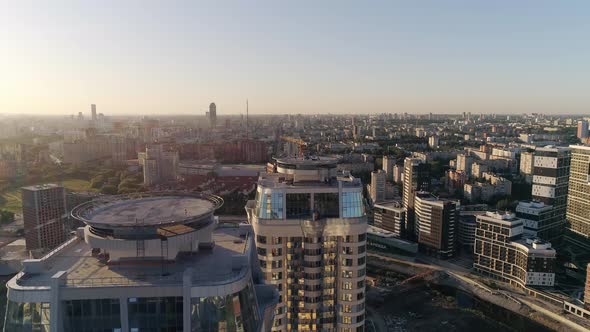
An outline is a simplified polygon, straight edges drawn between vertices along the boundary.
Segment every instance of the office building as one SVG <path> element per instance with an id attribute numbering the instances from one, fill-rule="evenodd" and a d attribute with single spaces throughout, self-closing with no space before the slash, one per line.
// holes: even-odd
<path id="1" fill-rule="evenodd" d="M 417 232 L 417 240 L 420 251 L 441 259 L 445 259 L 453 257 L 455 253 L 456 231 L 457 224 L 459 217 L 459 203 L 455 201 L 440 199 L 427 192 L 417 192 L 415 196 L 415 225 Z"/>
<path id="2" fill-rule="evenodd" d="M 520 157 L 520 167 L 519 165 L 520 173 L 523 177 L 524 176 L 526 182 L 530 184 L 532 182 L 534 166 L 534 152 L 521 152 Z"/>
<path id="3" fill-rule="evenodd" d="M 91 104 L 91 117 L 92 121 L 97 121 L 97 115 L 96 106 L 95 104 Z"/>
<path id="4" fill-rule="evenodd" d="M 208 111 L 209 123 L 211 128 L 215 128 L 216 126 L 217 120 L 216 109 L 216 105 L 215 103 L 211 103 L 209 106 L 209 113 Z"/>
<path id="5" fill-rule="evenodd" d="M 397 184 L 402 182 L 403 174 L 403 170 L 404 166 L 401 164 L 395 164 L 393 167 L 392 181 Z"/>
<path id="6" fill-rule="evenodd" d="M 388 201 L 375 204 L 373 208 L 374 225 L 390 232 L 398 237 L 405 237 L 405 233 L 406 211 L 403 205 L 400 201 Z"/>
<path id="7" fill-rule="evenodd" d="M 138 153 L 138 160 L 143 169 L 144 181 L 144 185 L 149 186 L 164 182 L 175 181 L 177 177 L 179 158 L 178 151 L 165 151 L 163 146 L 160 144 L 155 145 L 151 145 L 146 148 L 145 152 Z"/>
<path id="8" fill-rule="evenodd" d="M 386 194 L 386 173 L 382 170 L 379 170 L 371 172 L 371 182 L 368 187 L 368 191 L 370 196 L 371 202 L 374 204 L 385 200 Z"/>
<path id="9" fill-rule="evenodd" d="M 475 213 L 467 211 L 461 211 L 460 214 L 457 226 L 457 242 L 461 249 L 468 253 L 473 254 L 475 239 L 476 219 L 476 215 L 482 213 Z"/>
<path id="10" fill-rule="evenodd" d="M 416 192 L 421 191 L 428 191 L 430 186 L 430 177 L 429 166 L 420 160 L 415 158 L 406 158 L 404 162 L 403 181 L 403 194 L 402 201 L 403 205 L 406 210 L 406 234 L 409 239 L 417 239 L 417 229 L 414 224 L 415 219 L 414 208 L 414 197 Z"/>
<path id="11" fill-rule="evenodd" d="M 38 331 L 61 332 L 102 331 L 270 331 L 274 306 L 278 301 L 278 294 L 272 286 L 264 284 L 257 261 L 251 225 L 219 226 L 213 212 L 222 204 L 221 199 L 213 196 L 170 192 L 145 194 L 125 197 L 103 197 L 80 205 L 72 211 L 72 216 L 84 223 L 75 236 L 41 259 L 28 259 L 23 262 L 23 271 L 7 282 L 7 312 L 4 331 Z"/>
<path id="12" fill-rule="evenodd" d="M 365 324 L 365 282 L 367 218 L 364 209 L 361 180 L 346 173 L 337 173 L 337 159 L 325 157 L 310 159 L 290 158 L 276 159 L 276 173 L 261 174 L 258 182 L 256 199 L 248 202 L 246 208 L 249 222 L 254 228 L 259 259 L 266 280 L 277 286 L 280 296 L 272 331 L 363 331 Z"/>
<path id="13" fill-rule="evenodd" d="M 568 240 L 583 248 L 590 250 L 590 146 L 575 145 L 571 145 L 571 163 L 569 179 L 569 189 L 567 197 L 567 231 L 565 234 Z"/>
<path id="14" fill-rule="evenodd" d="M 26 244 L 27 250 L 40 250 L 45 251 L 50 250 L 58 246 L 66 240 L 66 228 L 65 223 L 67 219 L 66 212 L 66 202 L 65 189 L 61 186 L 54 184 L 46 184 L 42 185 L 30 186 L 21 188 L 22 196 L 22 207 Z"/>
<path id="15" fill-rule="evenodd" d="M 523 221 L 511 213 L 501 214 L 488 211 L 485 215 L 477 215 L 476 220 L 476 228 L 474 258 L 474 270 L 479 273 L 519 287 L 534 286 L 553 286 L 555 281 L 556 251 L 552 248 L 551 243 L 539 239 L 523 237 L 524 227 Z"/>
<path id="16" fill-rule="evenodd" d="M 383 170 L 386 174 L 386 180 L 390 182 L 394 181 L 393 180 L 393 169 L 396 161 L 395 157 L 391 156 L 383 156 L 382 167 Z"/>
<path id="17" fill-rule="evenodd" d="M 553 208 L 552 216 L 545 223 L 545 229 L 541 238 L 548 241 L 558 241 L 558 238 L 562 235 L 566 221 L 566 214 L 571 153 L 569 148 L 561 147 L 548 146 L 541 148 L 537 148 L 535 152 L 533 176 L 532 199 L 554 207 Z"/>
<path id="18" fill-rule="evenodd" d="M 585 139 L 588 138 L 589 134 L 589 122 L 586 120 L 579 120 L 577 126 L 577 137 L 581 139 Z"/>
<path id="19" fill-rule="evenodd" d="M 552 221 L 554 210 L 553 206 L 547 205 L 539 201 L 520 201 L 517 206 L 515 211 L 517 217 L 523 221 L 524 228 L 523 232 L 526 236 L 544 238 L 549 238 L 552 230 L 552 225 L 549 223 Z"/>

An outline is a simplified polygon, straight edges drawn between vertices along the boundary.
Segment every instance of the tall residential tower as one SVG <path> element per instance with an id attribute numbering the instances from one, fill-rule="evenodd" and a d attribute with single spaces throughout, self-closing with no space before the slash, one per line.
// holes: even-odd
<path id="1" fill-rule="evenodd" d="M 276 173 L 262 174 L 258 182 L 256 200 L 249 201 L 246 207 L 248 218 L 254 229 L 259 260 L 266 280 L 277 286 L 280 293 L 280 301 L 277 307 L 272 331 L 363 331 L 365 319 L 365 279 L 367 219 L 364 208 L 361 181 L 347 173 L 337 174 L 337 159 L 327 158 L 301 159 L 296 158 L 276 159 Z"/>

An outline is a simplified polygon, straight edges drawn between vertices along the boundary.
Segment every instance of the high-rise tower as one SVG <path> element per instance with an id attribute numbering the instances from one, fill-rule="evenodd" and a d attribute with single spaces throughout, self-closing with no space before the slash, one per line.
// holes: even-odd
<path id="1" fill-rule="evenodd" d="M 567 229 L 566 236 L 568 240 L 586 249 L 590 249 L 590 146 L 575 145 L 571 145 L 571 163 L 569 179 L 569 189 L 567 197 Z"/>
<path id="2" fill-rule="evenodd" d="M 419 191 L 428 191 L 430 186 L 429 166 L 416 158 L 406 158 L 404 162 L 403 181 L 403 198 L 402 202 L 405 209 L 406 207 L 406 228 L 404 233 L 407 238 L 414 239 L 418 239 L 418 229 L 415 225 L 415 218 L 414 205 L 415 193 Z"/>
<path id="3" fill-rule="evenodd" d="M 215 103 L 211 103 L 209 106 L 209 113 L 208 111 L 209 117 L 209 122 L 211 127 L 214 128 L 216 127 L 217 118 L 216 115 L 216 105 Z"/>
<path id="4" fill-rule="evenodd" d="M 56 247 L 66 240 L 66 229 L 65 225 L 66 217 L 66 211 L 65 192 L 64 187 L 54 184 L 41 185 L 22 187 L 23 216 L 26 245 L 28 250 L 40 249 L 49 250 Z"/>
<path id="5" fill-rule="evenodd" d="M 272 331 L 363 331 L 365 318 L 365 279 L 367 218 L 364 209 L 361 181 L 347 173 L 337 174 L 337 160 L 332 158 L 308 159 L 286 158 L 276 160 L 276 173 L 262 174 L 258 182 L 256 200 L 249 201 L 246 207 L 248 218 L 254 229 L 259 260 L 266 280 L 277 286 L 280 296 Z"/>
<path id="6" fill-rule="evenodd" d="M 92 121 L 96 121 L 97 119 L 97 115 L 96 106 L 95 104 L 91 104 L 91 117 Z"/>
<path id="7" fill-rule="evenodd" d="M 568 183 L 570 168 L 570 161 L 571 157 L 569 148 L 550 146 L 536 149 L 534 155 L 532 196 L 533 200 L 542 202 L 553 207 L 551 214 L 539 227 L 537 232 L 537 236 L 544 240 L 555 241 L 562 234 L 565 225 L 568 188 Z"/>

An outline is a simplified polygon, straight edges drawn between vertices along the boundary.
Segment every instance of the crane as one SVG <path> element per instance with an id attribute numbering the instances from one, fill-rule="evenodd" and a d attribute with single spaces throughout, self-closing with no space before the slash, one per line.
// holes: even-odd
<path id="1" fill-rule="evenodd" d="M 299 157 L 302 158 L 304 157 L 307 149 L 307 143 L 300 138 L 296 138 L 288 136 L 281 136 L 280 139 L 287 142 L 297 144 L 298 146 L 299 153 Z"/>

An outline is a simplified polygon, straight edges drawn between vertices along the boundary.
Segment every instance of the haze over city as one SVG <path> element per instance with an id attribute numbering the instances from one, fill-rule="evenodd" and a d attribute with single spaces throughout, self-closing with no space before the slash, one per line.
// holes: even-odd
<path id="1" fill-rule="evenodd" d="M 250 99 L 250 114 L 383 113 L 513 113 L 582 114 L 590 108 L 586 90 L 590 83 L 590 43 L 586 42 L 590 31 L 590 3 L 583 1 L 452 1 L 375 1 L 365 2 L 339 1 L 307 1 L 287 2 L 265 1 L 163 2 L 153 1 L 47 2 L 19 1 L 0 5 L 0 39 L 2 43 L 0 62 L 0 114 L 70 115 L 87 110 L 90 103 L 97 103 L 102 111 L 111 115 L 180 114 L 204 114 L 210 101 L 216 101 L 219 115 L 245 113 L 245 100 Z"/>
<path id="2" fill-rule="evenodd" d="M 499 332 L 590 332 L 590 78 L 590 4 L 586 1 L 307 1 L 57 1 L 3 2 L 0 9 L 0 332 L 428 332 L 432 331 Z"/>

